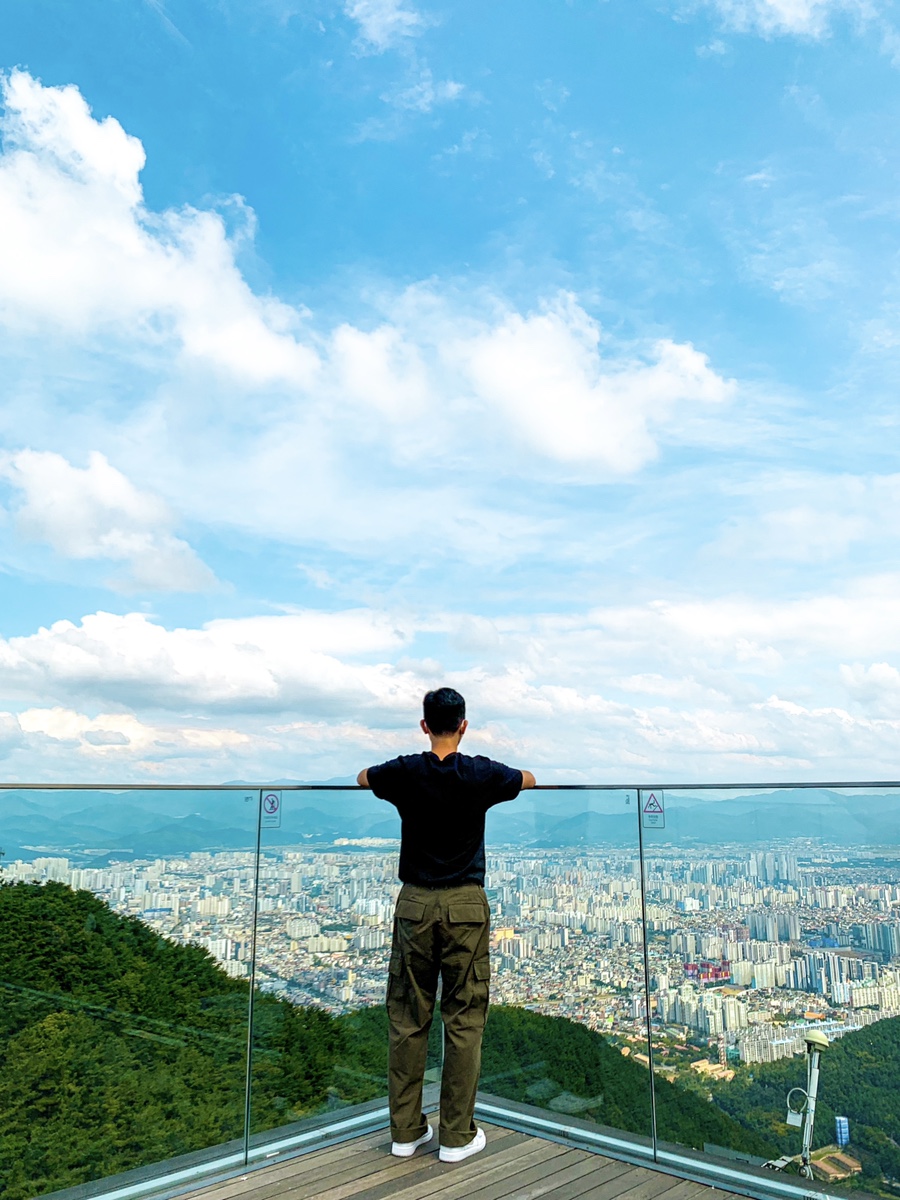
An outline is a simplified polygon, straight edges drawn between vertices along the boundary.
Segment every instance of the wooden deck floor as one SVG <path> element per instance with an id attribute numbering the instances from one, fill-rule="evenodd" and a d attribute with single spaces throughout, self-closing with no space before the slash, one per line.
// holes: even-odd
<path id="1" fill-rule="evenodd" d="M 442 1164 L 437 1156 L 437 1137 L 409 1159 L 392 1158 L 386 1130 L 288 1160 L 191 1193 L 190 1200 L 386 1200 L 534 1200 L 658 1200 L 696 1200 L 715 1191 L 724 1199 L 732 1194 L 648 1169 L 480 1122 L 489 1137 L 485 1151 L 459 1164 Z"/>

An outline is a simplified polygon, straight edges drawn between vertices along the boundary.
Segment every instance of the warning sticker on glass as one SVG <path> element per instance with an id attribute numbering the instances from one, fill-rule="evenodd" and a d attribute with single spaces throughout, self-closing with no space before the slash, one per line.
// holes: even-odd
<path id="1" fill-rule="evenodd" d="M 281 791 L 264 791 L 261 795 L 261 829 L 281 828 L 282 795 Z"/>
<path id="2" fill-rule="evenodd" d="M 640 791 L 639 796 L 642 824 L 644 828 L 665 828 L 665 808 L 664 793 L 658 789 L 651 791 Z"/>

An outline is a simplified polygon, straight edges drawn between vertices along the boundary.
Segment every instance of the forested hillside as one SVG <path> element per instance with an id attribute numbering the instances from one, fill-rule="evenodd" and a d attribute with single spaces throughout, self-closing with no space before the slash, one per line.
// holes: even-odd
<path id="1" fill-rule="evenodd" d="M 16 1200 L 240 1137 L 243 1131 L 248 986 L 228 978 L 203 949 L 169 943 L 139 921 L 118 916 L 93 895 L 53 884 L 0 887 L 0 1196 Z M 258 996 L 253 1128 L 271 1128 L 318 1110 L 330 1101 L 354 1102 L 382 1092 L 377 1082 L 334 1071 L 343 1053 L 341 1028 L 329 1014 Z"/>
<path id="2" fill-rule="evenodd" d="M 237 1138 L 242 1135 L 248 986 L 227 977 L 203 949 L 166 942 L 138 920 L 118 916 L 93 895 L 53 884 L 0 886 L 0 1192 L 6 1200 L 19 1200 Z M 493 1008 L 486 1028 L 482 1087 L 496 1094 L 647 1135 L 651 1124 L 647 1072 L 581 1025 L 516 1009 Z M 326 1108 L 359 1102 L 386 1093 L 386 1013 L 379 1007 L 337 1018 L 261 995 L 257 1002 L 253 1104 L 253 1130 L 272 1129 Z M 706 1140 L 766 1154 L 773 1144 L 763 1131 L 749 1134 L 703 1098 L 660 1082 L 657 1098 L 671 1136 L 699 1148 Z"/>

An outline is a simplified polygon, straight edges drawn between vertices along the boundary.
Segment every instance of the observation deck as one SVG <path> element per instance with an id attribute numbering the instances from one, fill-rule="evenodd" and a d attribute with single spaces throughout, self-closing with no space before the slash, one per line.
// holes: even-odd
<path id="1" fill-rule="evenodd" d="M 538 1200 L 687 1200 L 697 1200 L 710 1194 L 710 1186 L 570 1146 L 562 1142 L 524 1134 L 482 1121 L 489 1141 L 484 1152 L 459 1164 L 440 1163 L 436 1149 L 421 1148 L 411 1160 L 391 1158 L 389 1134 L 381 1131 L 274 1165 L 191 1193 L 191 1200 L 318 1200 Z"/>

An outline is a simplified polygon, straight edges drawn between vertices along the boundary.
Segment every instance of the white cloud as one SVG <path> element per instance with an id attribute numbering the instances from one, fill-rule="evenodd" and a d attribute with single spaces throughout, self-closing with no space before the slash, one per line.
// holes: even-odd
<path id="1" fill-rule="evenodd" d="M 0 711 L 0 759 L 6 758 L 23 744 L 22 730 L 18 719 L 14 713 Z"/>
<path id="2" fill-rule="evenodd" d="M 720 39 L 713 39 L 710 43 L 699 46 L 695 49 L 699 58 L 711 58 L 720 57 L 728 53 L 728 46 Z"/>
<path id="3" fill-rule="evenodd" d="M 0 712 L 0 753 L 6 778 L 57 779 L 64 776 L 76 782 L 137 778 L 157 782 L 169 779 L 183 780 L 185 773 L 206 770 L 211 762 L 217 762 L 220 772 L 236 774 L 252 762 L 281 751 L 286 738 L 267 738 L 257 730 L 251 738 L 246 732 L 225 726 L 167 717 L 157 720 L 141 719 L 130 713 L 111 711 L 92 715 L 59 705 L 51 707 L 30 707 L 18 713 Z"/>
<path id="4" fill-rule="evenodd" d="M 371 553 L 386 545 L 440 533 L 440 546 L 480 558 L 515 555 L 544 535 L 540 521 L 510 507 L 492 481 L 507 478 L 592 481 L 626 475 L 654 459 L 663 441 L 693 439 L 703 418 L 736 391 L 691 344 L 662 339 L 623 346 L 606 336 L 575 296 L 556 296 L 519 311 L 492 294 L 465 293 L 434 283 L 371 298 L 369 320 L 326 327 L 313 314 L 253 293 L 242 275 L 220 214 L 192 209 L 152 213 L 144 205 L 139 181 L 144 149 L 112 117 L 96 120 L 75 87 L 45 88 L 22 71 L 5 80 L 4 148 L 0 163 L 0 326 L 25 346 L 29 331 L 42 341 L 37 373 L 47 344 L 85 355 L 92 381 L 106 369 L 115 379 L 116 394 L 70 409 L 50 396 L 39 406 L 12 396 L 8 418 L 19 444 L 84 462 L 92 450 L 102 454 L 141 491 L 153 490 L 182 516 L 297 542 L 312 540 Z M 432 104 L 440 87 L 432 79 L 428 90 L 409 104 Z"/>
<path id="5" fill-rule="evenodd" d="M 753 511 L 732 521 L 716 539 L 715 550 L 724 557 L 733 559 L 778 560 L 794 563 L 822 563 L 843 559 L 857 546 L 868 542 L 882 557 L 886 544 L 900 538 L 900 475 L 860 476 L 793 472 L 758 477 L 749 491 Z"/>
<path id="6" fill-rule="evenodd" d="M 869 0 L 704 0 L 707 6 L 714 8 L 728 27 L 740 32 L 757 32 L 766 37 L 789 34 L 820 38 L 826 35 L 835 16 L 845 14 L 862 18 L 872 15 L 876 10 L 876 5 Z"/>
<path id="7" fill-rule="evenodd" d="M 57 770 L 69 745 L 73 771 L 84 756 L 113 761 L 137 774 L 153 769 L 168 745 L 191 755 L 206 779 L 226 778 L 224 763 L 250 774 L 316 777 L 353 774 L 361 761 L 417 746 L 417 710 L 425 688 L 447 681 L 465 692 L 472 720 L 469 748 L 533 765 L 551 777 L 609 780 L 626 776 L 701 778 L 846 775 L 873 778 L 891 770 L 900 723 L 896 710 L 900 631 L 896 577 L 864 580 L 844 593 L 779 603 L 738 598 L 601 607 L 585 613 L 484 618 L 437 613 L 399 617 L 366 609 L 215 621 L 198 628 L 168 629 L 144 615 L 99 613 L 0 643 L 0 673 L 7 705 L 25 700 L 24 732 L 54 740 Z"/>
<path id="8" fill-rule="evenodd" d="M 225 728 L 197 728 L 147 724 L 129 713 L 102 713 L 93 718 L 70 709 L 55 707 L 50 709 L 34 708 L 27 709 L 18 715 L 18 723 L 24 734 L 39 734 L 54 741 L 74 744 L 79 754 L 92 759 L 119 759 L 125 751 L 141 758 L 158 757 L 161 750 L 168 756 L 179 758 L 188 755 L 207 755 L 231 748 L 245 746 L 250 740 L 248 734 Z"/>
<path id="9" fill-rule="evenodd" d="M 346 0 L 345 9 L 348 16 L 358 24 L 363 42 L 372 51 L 380 53 L 395 47 L 410 38 L 421 34 L 427 23 L 420 13 L 400 0 Z"/>
<path id="10" fill-rule="evenodd" d="M 72 559 L 100 559 L 127 564 L 129 575 L 119 584 L 131 589 L 195 591 L 210 587 L 216 580 L 187 543 L 173 534 L 173 516 L 166 504 L 150 493 L 140 491 L 100 453 L 91 454 L 86 468 L 75 467 L 59 454 L 24 450 L 10 454 L 0 453 L 0 476 L 21 493 L 22 503 L 14 510 L 19 533 L 27 539 L 48 545 L 61 556 Z"/>
<path id="11" fill-rule="evenodd" d="M 460 98 L 465 90 L 464 85 L 453 80 L 435 81 L 431 69 L 426 66 L 421 69 L 416 79 L 382 95 L 382 99 L 399 109 L 423 113 L 428 113 L 437 105 L 454 101 Z"/>
<path id="12" fill-rule="evenodd" d="M 653 348 L 651 362 L 623 358 L 605 365 L 599 353 L 600 329 L 572 300 L 528 317 L 510 313 L 496 328 L 455 345 L 454 352 L 466 366 L 477 393 L 508 418 L 511 429 L 531 448 L 564 463 L 591 463 L 614 474 L 631 474 L 656 455 L 656 430 L 672 418 L 676 406 L 682 403 L 705 405 L 720 403 L 732 395 L 735 387 L 712 371 L 706 357 L 690 345 L 661 340 Z"/>
<path id="13" fill-rule="evenodd" d="M 521 460 L 523 473 L 532 474 L 537 460 L 614 475 L 629 475 L 655 457 L 659 437 L 692 406 L 702 411 L 732 397 L 736 385 L 713 372 L 706 357 L 690 345 L 661 340 L 629 356 L 611 345 L 606 354 L 600 327 L 571 296 L 563 295 L 529 314 L 500 309 L 487 317 L 464 316 L 427 289 L 413 289 L 393 307 L 391 322 L 370 332 L 344 327 L 335 332 L 330 360 L 342 398 L 367 413 L 366 431 L 377 434 L 372 417 L 389 425 L 392 455 L 404 463 L 471 452 L 473 434 L 483 450 L 501 451 L 507 459 L 510 439 L 531 456 Z"/>
<path id="14" fill-rule="evenodd" d="M 568 88 L 548 78 L 543 83 L 536 85 L 535 90 L 543 106 L 552 113 L 557 113 L 564 107 L 571 94 Z"/>
<path id="15" fill-rule="evenodd" d="M 387 106 L 382 115 L 373 115 L 361 122 L 356 131 L 354 141 L 393 141 L 408 132 L 416 116 L 431 113 L 435 108 L 455 102 L 469 95 L 465 85 L 453 79 L 437 80 L 428 65 L 411 56 L 401 79 L 380 93 L 380 100 Z"/>
<path id="16" fill-rule="evenodd" d="M 900 670 L 895 666 L 887 662 L 872 662 L 868 667 L 861 663 L 842 664 L 840 669 L 841 679 L 848 692 L 867 712 L 871 712 L 879 716 L 896 718 L 900 710 Z"/>
<path id="17" fill-rule="evenodd" d="M 76 87 L 45 87 L 22 71 L 14 71 L 1 82 L 5 109 L 0 126 L 4 144 L 0 170 L 0 322 L 21 333 L 48 330 L 87 340 L 99 334 L 158 348 L 174 347 L 186 364 L 202 363 L 250 384 L 310 382 L 316 371 L 316 353 L 295 338 L 302 315 L 280 302 L 254 295 L 239 272 L 222 217 L 215 212 L 190 209 L 154 214 L 144 208 L 139 176 L 145 161 L 143 147 L 112 117 L 96 120 Z"/>
<path id="18" fill-rule="evenodd" d="M 772 187 L 779 182 L 768 167 L 744 176 L 744 182 L 750 185 L 738 205 L 733 223 L 727 234 L 745 275 L 770 289 L 784 302 L 806 306 L 819 305 L 853 283 L 855 270 L 846 246 L 832 228 L 832 216 L 826 206 L 810 204 L 808 197 Z"/>
<path id="19" fill-rule="evenodd" d="M 247 712 L 261 709 L 283 712 L 299 705 L 320 706 L 331 713 L 350 706 L 360 709 L 389 707 L 410 691 L 408 678 L 377 659 L 393 656 L 412 635 L 382 614 L 352 611 L 334 614 L 309 612 L 281 616 L 212 621 L 200 629 L 167 630 L 139 612 L 121 616 L 100 612 L 84 618 L 80 626 L 63 620 L 30 636 L 0 641 L 0 673 L 9 694 L 93 698 L 149 708 L 179 709 L 186 704 L 212 710 L 223 708 Z"/>

